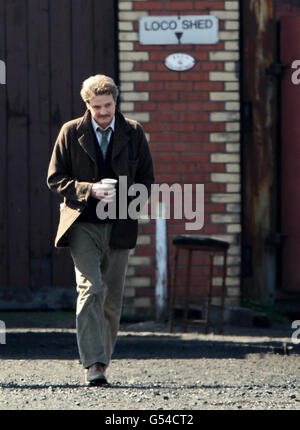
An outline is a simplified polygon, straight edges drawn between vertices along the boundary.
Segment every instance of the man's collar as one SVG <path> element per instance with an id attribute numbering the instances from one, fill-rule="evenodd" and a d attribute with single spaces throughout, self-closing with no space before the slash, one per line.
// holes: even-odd
<path id="1" fill-rule="evenodd" d="M 96 132 L 99 127 L 101 128 L 97 122 L 96 122 L 92 116 L 91 114 L 91 120 L 94 131 Z M 110 127 L 114 132 L 115 126 L 115 114 L 111 122 L 104 130 L 105 130 Z"/>

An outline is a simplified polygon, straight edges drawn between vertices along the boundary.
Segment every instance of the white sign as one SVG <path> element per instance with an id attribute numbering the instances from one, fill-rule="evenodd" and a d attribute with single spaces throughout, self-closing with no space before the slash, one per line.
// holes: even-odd
<path id="1" fill-rule="evenodd" d="M 170 70 L 177 71 L 185 71 L 191 69 L 195 64 L 195 59 L 191 56 L 187 54 L 183 53 L 173 53 L 166 57 L 165 62 L 166 68 L 167 66 Z"/>
<path id="2" fill-rule="evenodd" d="M 211 15 L 189 15 L 187 16 L 151 16 L 141 17 L 139 21 L 139 42 L 142 44 L 157 44 L 161 45 L 174 44 L 216 44 L 218 41 L 218 18 Z"/>

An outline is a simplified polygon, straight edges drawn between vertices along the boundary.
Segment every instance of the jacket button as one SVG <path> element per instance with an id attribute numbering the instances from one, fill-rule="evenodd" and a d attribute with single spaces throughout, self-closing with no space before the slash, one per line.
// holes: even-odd
<path id="1" fill-rule="evenodd" d="M 85 200 L 84 196 L 82 199 L 81 197 L 81 201 L 85 201 Z"/>
<path id="2" fill-rule="evenodd" d="M 79 208 L 76 209 L 78 213 L 79 212 L 82 210 Z"/>

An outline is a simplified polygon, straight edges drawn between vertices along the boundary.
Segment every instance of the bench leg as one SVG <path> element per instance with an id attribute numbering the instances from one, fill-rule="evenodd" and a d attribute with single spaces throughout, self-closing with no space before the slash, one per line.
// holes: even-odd
<path id="1" fill-rule="evenodd" d="M 224 257 L 223 268 L 223 278 L 222 282 L 221 301 L 221 306 L 219 316 L 219 325 L 218 327 L 219 333 L 223 333 L 224 312 L 224 307 L 226 288 L 226 282 L 227 262 L 227 251 L 225 251 L 224 254 L 223 259 Z"/>
<path id="2" fill-rule="evenodd" d="M 183 320 L 183 331 L 186 331 L 187 329 L 188 316 L 189 304 L 190 283 L 191 277 L 191 271 L 192 255 L 192 251 L 190 248 L 188 251 L 188 262 L 186 275 L 185 292 L 185 302 Z"/>
<path id="3" fill-rule="evenodd" d="M 170 297 L 169 322 L 169 332 L 173 332 L 174 312 L 175 304 L 176 286 L 177 276 L 176 278 L 178 259 L 179 250 L 176 248 L 174 258 L 174 265 L 172 274 L 171 287 Z"/>
<path id="4" fill-rule="evenodd" d="M 205 332 L 207 335 L 209 329 L 210 321 L 211 302 L 212 298 L 212 289 L 213 269 L 213 260 L 214 254 L 212 253 L 210 253 L 210 262 L 209 281 L 209 287 L 207 303 L 206 318 L 205 328 Z"/>

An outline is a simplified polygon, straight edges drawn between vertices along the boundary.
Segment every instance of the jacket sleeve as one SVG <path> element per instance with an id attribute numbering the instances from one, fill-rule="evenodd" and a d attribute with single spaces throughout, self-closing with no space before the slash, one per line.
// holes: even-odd
<path id="1" fill-rule="evenodd" d="M 82 182 L 77 180 L 70 175 L 71 169 L 71 164 L 70 149 L 71 137 L 69 136 L 65 126 L 63 126 L 55 143 L 48 169 L 47 184 L 51 191 L 56 192 L 68 200 L 81 205 L 87 200 L 90 195 L 93 183 L 87 182 Z"/>
<path id="2" fill-rule="evenodd" d="M 151 184 L 153 184 L 155 180 L 154 175 L 154 171 L 152 158 L 149 144 L 147 140 L 141 125 L 139 123 L 137 126 L 137 131 L 139 134 L 139 139 L 140 143 L 139 147 L 138 162 L 136 174 L 135 178 L 135 182 L 144 184 L 147 188 L 149 196 L 151 193 Z"/>

